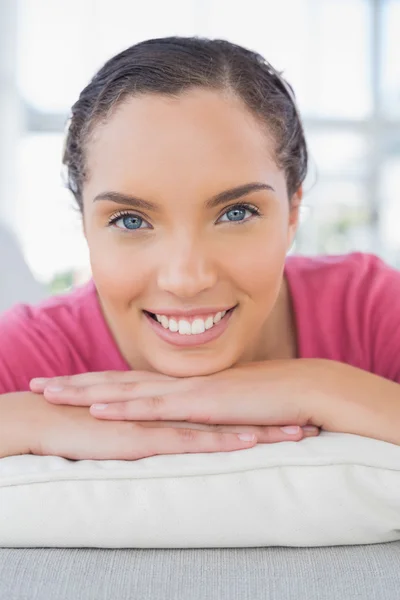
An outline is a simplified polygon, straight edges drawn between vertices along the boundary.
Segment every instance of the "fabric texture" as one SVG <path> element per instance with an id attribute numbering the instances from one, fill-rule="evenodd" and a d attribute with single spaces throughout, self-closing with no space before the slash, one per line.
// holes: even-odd
<path id="1" fill-rule="evenodd" d="M 259 444 L 253 448 L 231 452 L 160 455 L 133 461 L 69 460 L 61 457 L 25 455 L 0 459 L 0 547 L 91 547 L 114 548 L 198 548 L 283 546 L 302 547 L 369 544 L 400 540 L 400 446 L 377 440 L 350 434 L 323 432 L 318 437 L 274 444 Z"/>
<path id="2" fill-rule="evenodd" d="M 348 255 L 307 257 L 303 256 L 289 256 L 286 261 L 285 270 L 291 294 L 296 322 L 300 358 L 324 358 L 344 362 L 400 383 L 400 273 L 372 254 L 353 253 Z M 29 380 L 34 377 L 50 377 L 94 371 L 129 370 L 129 366 L 121 355 L 103 316 L 93 281 L 69 293 L 48 299 L 37 306 L 19 305 L 0 316 L 0 393 L 29 390 Z"/>
<path id="3" fill-rule="evenodd" d="M 116 550 L 90 549 L 0 549 L 0 600 L 270 600 L 398 600 L 400 585 L 400 542 L 373 545 L 317 548 L 274 548 L 141 550 L 129 549 Z"/>

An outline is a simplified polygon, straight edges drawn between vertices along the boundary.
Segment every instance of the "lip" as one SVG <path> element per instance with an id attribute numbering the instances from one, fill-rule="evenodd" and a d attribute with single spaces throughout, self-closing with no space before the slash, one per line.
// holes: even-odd
<path id="1" fill-rule="evenodd" d="M 238 305 L 231 305 L 223 307 L 214 307 L 186 309 L 169 309 L 165 308 L 161 309 L 143 309 L 148 312 L 169 317 L 176 317 L 181 318 L 197 316 L 210 315 L 214 315 L 220 312 L 227 311 L 237 306 Z"/>
<path id="2" fill-rule="evenodd" d="M 205 331 L 204 333 L 191 335 L 182 335 L 176 332 L 176 333 L 164 328 L 161 324 L 156 321 L 145 312 L 142 313 L 149 325 L 159 338 L 172 345 L 183 347 L 204 345 L 220 337 L 225 331 L 237 307 L 233 307 L 233 310 L 225 315 L 221 320 L 210 329 Z"/>

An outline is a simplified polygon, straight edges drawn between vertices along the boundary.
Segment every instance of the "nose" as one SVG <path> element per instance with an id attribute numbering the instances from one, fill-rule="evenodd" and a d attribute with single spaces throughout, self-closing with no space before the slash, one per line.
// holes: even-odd
<path id="1" fill-rule="evenodd" d="M 186 234 L 183 238 L 177 238 L 166 248 L 163 258 L 159 263 L 158 272 L 158 288 L 173 294 L 181 298 L 192 298 L 213 287 L 217 280 L 217 271 L 216 266 L 212 257 L 212 250 L 192 237 Z"/>

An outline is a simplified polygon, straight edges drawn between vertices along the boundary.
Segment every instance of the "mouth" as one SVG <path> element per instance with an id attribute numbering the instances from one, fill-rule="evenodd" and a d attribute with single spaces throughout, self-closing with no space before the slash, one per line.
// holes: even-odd
<path id="1" fill-rule="evenodd" d="M 227 328 L 238 305 L 237 305 L 223 313 L 218 313 L 214 316 L 210 316 L 204 319 L 198 318 L 191 319 L 177 318 L 166 318 L 145 310 L 143 312 L 147 322 L 155 333 L 163 340 L 173 345 L 182 346 L 195 346 L 207 343 L 214 340 L 222 335 Z"/>

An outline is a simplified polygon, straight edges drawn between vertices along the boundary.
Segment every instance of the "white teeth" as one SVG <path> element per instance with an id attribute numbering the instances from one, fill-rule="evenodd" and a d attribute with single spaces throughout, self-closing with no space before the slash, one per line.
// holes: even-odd
<path id="1" fill-rule="evenodd" d="M 204 333 L 206 328 L 204 320 L 200 319 L 196 319 L 192 322 L 191 327 L 191 334 L 197 334 Z"/>
<path id="2" fill-rule="evenodd" d="M 190 335 L 191 333 L 191 326 L 189 322 L 185 320 L 180 320 L 179 323 L 179 333 L 182 335 Z"/>
<path id="3" fill-rule="evenodd" d="M 178 332 L 179 327 L 177 321 L 176 321 L 173 319 L 169 319 L 169 328 L 171 332 Z"/>
<path id="4" fill-rule="evenodd" d="M 213 327 L 214 323 L 212 315 L 205 320 L 205 329 L 207 330 Z"/>
<path id="5" fill-rule="evenodd" d="M 212 328 L 216 324 L 220 322 L 225 315 L 227 311 L 223 311 L 217 313 L 214 317 L 210 316 L 205 319 L 197 318 L 191 324 L 189 321 L 182 319 L 178 321 L 172 318 L 169 318 L 164 315 L 155 315 L 158 322 L 166 329 L 168 329 L 172 332 L 178 332 L 182 335 L 194 335 L 202 333 Z"/>
<path id="6" fill-rule="evenodd" d="M 167 329 L 169 328 L 169 321 L 167 317 L 165 316 L 161 316 L 161 323 L 164 328 Z M 160 318 L 158 317 L 157 317 L 158 319 Z"/>

